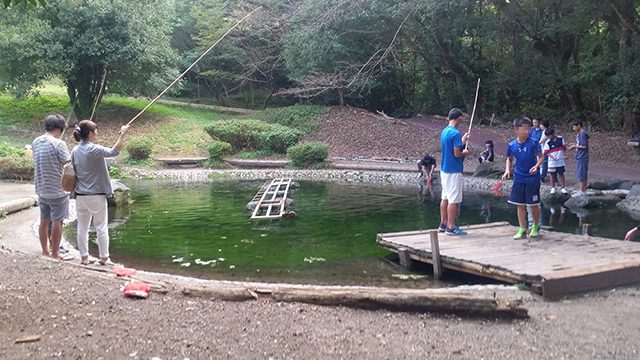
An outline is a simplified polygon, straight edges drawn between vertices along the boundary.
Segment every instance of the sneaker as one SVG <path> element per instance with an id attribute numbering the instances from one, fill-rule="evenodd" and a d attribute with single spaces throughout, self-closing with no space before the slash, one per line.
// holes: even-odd
<path id="1" fill-rule="evenodd" d="M 531 229 L 529 235 L 530 238 L 534 238 L 539 237 L 539 224 L 533 224 L 531 227 Z"/>
<path id="2" fill-rule="evenodd" d="M 467 235 L 467 232 L 466 232 L 462 230 L 457 226 L 454 228 L 448 228 L 445 230 L 445 234 L 447 235 L 460 236 Z"/>
<path id="3" fill-rule="evenodd" d="M 447 229 L 447 228 L 446 224 L 440 223 L 438 228 L 438 232 L 441 232 L 442 233 L 446 231 Z"/>
<path id="4" fill-rule="evenodd" d="M 560 188 L 562 189 L 560 190 L 562 194 L 566 194 L 569 192 L 565 189 L 567 188 L 562 187 L 564 188 Z"/>
<path id="5" fill-rule="evenodd" d="M 517 240 L 524 239 L 526 236 L 526 229 L 524 228 L 519 228 L 518 232 L 513 236 L 513 239 Z"/>
<path id="6" fill-rule="evenodd" d="M 550 191 L 550 194 L 555 194 L 556 192 L 556 191 L 555 187 L 552 187 Z"/>

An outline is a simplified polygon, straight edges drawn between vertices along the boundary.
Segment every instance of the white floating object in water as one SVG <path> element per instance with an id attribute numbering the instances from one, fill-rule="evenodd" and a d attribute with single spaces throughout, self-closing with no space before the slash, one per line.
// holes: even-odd
<path id="1" fill-rule="evenodd" d="M 222 261 L 221 262 L 225 261 L 225 258 L 218 258 L 218 261 Z"/>
<path id="2" fill-rule="evenodd" d="M 219 252 L 222 252 L 222 249 L 218 249 Z"/>
<path id="3" fill-rule="evenodd" d="M 268 235 L 266 234 L 261 234 L 261 237 L 265 237 Z"/>
<path id="4" fill-rule="evenodd" d="M 188 262 L 184 263 L 181 263 L 180 266 L 183 267 L 188 267 L 192 264 Z"/>
<path id="5" fill-rule="evenodd" d="M 323 258 L 311 257 L 305 257 L 304 260 L 306 262 L 312 263 L 315 262 L 323 262 L 327 260 Z"/>
<path id="6" fill-rule="evenodd" d="M 183 262 L 184 258 L 182 257 L 178 257 L 180 258 L 175 258 L 171 261 L 176 262 Z"/>
<path id="7" fill-rule="evenodd" d="M 235 265 L 231 265 L 230 264 L 229 269 L 234 269 L 235 267 Z"/>
<path id="8" fill-rule="evenodd" d="M 219 238 L 223 239 L 227 239 L 227 237 L 226 236 L 222 236 Z"/>

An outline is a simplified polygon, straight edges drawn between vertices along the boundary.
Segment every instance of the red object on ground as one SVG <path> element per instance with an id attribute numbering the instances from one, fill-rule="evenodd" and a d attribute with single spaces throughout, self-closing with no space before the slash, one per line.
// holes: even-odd
<path id="1" fill-rule="evenodd" d="M 113 272 L 117 277 L 129 277 L 135 275 L 137 271 L 136 269 L 123 267 L 114 267 Z"/>
<path id="2" fill-rule="evenodd" d="M 136 281 L 138 282 L 134 282 L 127 284 L 124 288 L 124 297 L 133 297 L 145 299 L 148 298 L 151 289 L 150 285 L 143 282 Z"/>
<path id="3" fill-rule="evenodd" d="M 498 181 L 492 185 L 491 190 L 495 191 L 500 189 L 502 185 L 502 182 Z"/>

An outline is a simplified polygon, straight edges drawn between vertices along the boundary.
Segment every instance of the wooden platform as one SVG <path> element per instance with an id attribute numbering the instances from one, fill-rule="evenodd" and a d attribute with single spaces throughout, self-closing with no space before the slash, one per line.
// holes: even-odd
<path id="1" fill-rule="evenodd" d="M 468 236 L 449 236 L 439 233 L 438 240 L 441 267 L 510 283 L 523 283 L 547 297 L 552 297 L 577 292 L 640 282 L 640 243 L 619 240 L 546 231 L 541 231 L 541 237 L 534 240 L 512 240 L 517 228 L 505 222 L 494 223 L 462 227 L 468 232 Z M 389 250 L 407 255 L 414 261 L 433 264 L 430 235 L 434 230 L 378 234 L 376 243 Z"/>

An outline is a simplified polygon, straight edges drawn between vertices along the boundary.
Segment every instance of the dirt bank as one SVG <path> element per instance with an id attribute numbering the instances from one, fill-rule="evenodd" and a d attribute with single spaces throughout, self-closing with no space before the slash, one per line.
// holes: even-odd
<path id="1" fill-rule="evenodd" d="M 317 358 L 333 359 L 436 358 L 475 359 L 479 358 L 508 359 L 518 358 L 567 359 L 603 358 L 636 359 L 640 350 L 640 309 L 637 305 L 640 288 L 633 287 L 601 292 L 554 302 L 545 302 L 535 298 L 527 303 L 532 319 L 525 321 L 483 320 L 425 314 L 396 313 L 268 302 L 228 302 L 154 293 L 148 300 L 133 300 L 122 298 L 120 281 L 26 255 L 1 251 L 0 256 L 0 324 L 0 357 L 7 359 L 48 358 L 147 359 L 154 357 L 169 359 L 241 358 L 246 359 Z M 14 340 L 25 335 L 41 335 L 41 341 L 14 345 Z"/>

